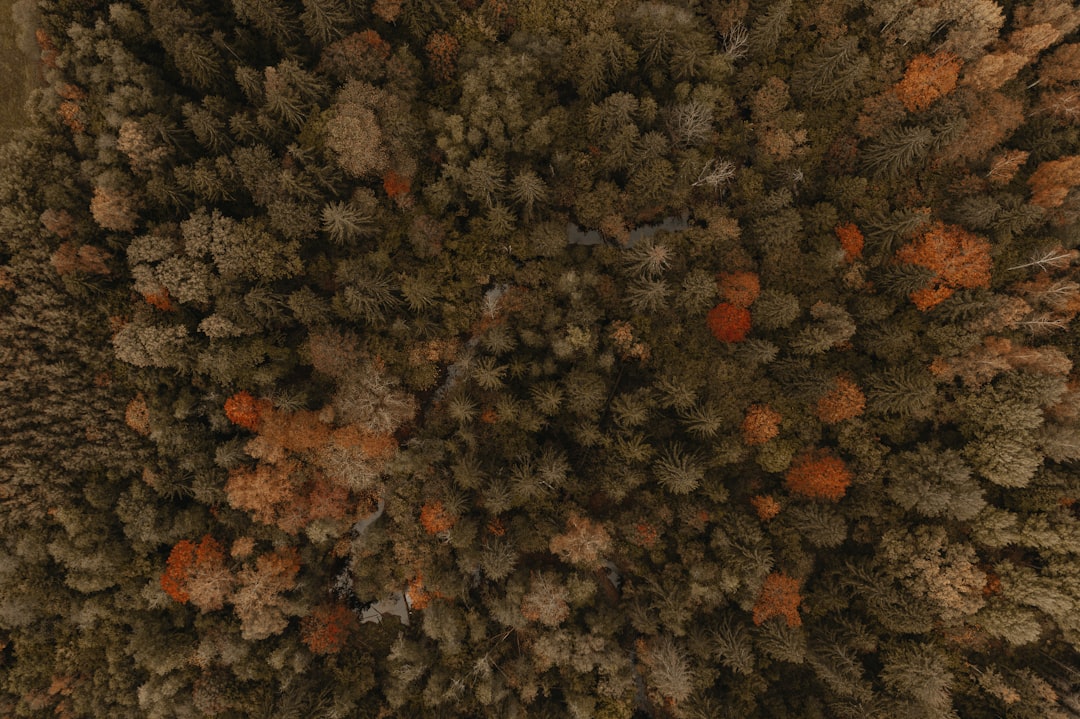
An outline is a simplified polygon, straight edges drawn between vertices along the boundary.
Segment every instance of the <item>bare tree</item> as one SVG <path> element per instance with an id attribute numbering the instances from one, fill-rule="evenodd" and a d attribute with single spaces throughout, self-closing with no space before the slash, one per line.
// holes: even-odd
<path id="1" fill-rule="evenodd" d="M 695 187 L 706 186 L 716 188 L 733 178 L 735 174 L 735 166 L 734 162 L 724 159 L 710 159 L 703 167 L 699 174 L 698 179 L 691 185 Z"/>
<path id="2" fill-rule="evenodd" d="M 1008 271 L 1030 267 L 1036 267 L 1040 270 L 1045 271 L 1052 269 L 1066 269 L 1080 254 L 1077 250 L 1066 250 L 1060 247 L 1040 251 L 1032 256 L 1030 262 L 1009 267 Z"/>
<path id="3" fill-rule="evenodd" d="M 736 60 L 743 57 L 747 54 L 749 47 L 749 32 L 745 25 L 741 22 L 736 22 L 728 31 L 724 33 L 721 39 L 721 46 L 724 53 L 732 60 Z"/>
<path id="4" fill-rule="evenodd" d="M 688 147 L 696 145 L 708 140 L 713 131 L 712 124 L 713 108 L 708 104 L 693 100 L 674 106 L 670 112 L 668 120 L 668 126 L 673 139 L 677 145 Z"/>

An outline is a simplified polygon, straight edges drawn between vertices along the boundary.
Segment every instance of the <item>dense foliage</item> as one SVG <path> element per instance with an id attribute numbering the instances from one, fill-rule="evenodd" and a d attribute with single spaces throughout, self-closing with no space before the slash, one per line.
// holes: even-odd
<path id="1" fill-rule="evenodd" d="M 38 0 L 35 26 L 45 87 L 32 96 L 33 125 L 3 149 L 0 168 L 0 715 L 16 717 L 769 717 L 1080 717 L 1080 345 L 1074 321 L 1080 309 L 1080 10 L 1067 0 L 670 0 Z"/>

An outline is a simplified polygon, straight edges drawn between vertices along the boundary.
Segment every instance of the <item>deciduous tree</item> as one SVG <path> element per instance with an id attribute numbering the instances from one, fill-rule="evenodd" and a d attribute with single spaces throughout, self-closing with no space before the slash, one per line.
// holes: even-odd
<path id="1" fill-rule="evenodd" d="M 707 318 L 707 324 L 714 337 L 722 342 L 733 343 L 743 341 L 751 328 L 751 314 L 746 308 L 735 305 L 729 302 L 722 302 L 709 311 Z"/>
<path id="2" fill-rule="evenodd" d="M 1028 179 L 1028 183 L 1032 190 L 1031 202 L 1041 207 L 1050 208 L 1061 206 L 1072 189 L 1080 185 L 1080 155 L 1073 155 L 1054 160 L 1049 160 L 1040 164 Z"/>
<path id="3" fill-rule="evenodd" d="M 782 415 L 766 404 L 754 404 L 747 409 L 740 427 L 744 441 L 747 445 L 754 446 L 763 444 L 779 435 L 779 427 L 782 420 Z"/>
<path id="4" fill-rule="evenodd" d="M 317 607 L 301 620 L 301 637 L 310 650 L 316 654 L 336 654 L 345 646 L 351 632 L 357 627 L 357 618 L 348 607 L 339 603 Z"/>
<path id="5" fill-rule="evenodd" d="M 757 273 L 746 271 L 728 272 L 721 273 L 718 279 L 719 290 L 722 297 L 729 303 L 737 307 L 749 308 L 760 294 L 760 283 Z"/>
<path id="6" fill-rule="evenodd" d="M 611 537 L 602 525 L 576 514 L 572 514 L 567 522 L 566 531 L 551 538 L 549 546 L 551 551 L 567 562 L 589 568 L 597 568 L 602 560 L 611 550 Z"/>
<path id="7" fill-rule="evenodd" d="M 820 419 L 828 424 L 833 424 L 861 415 L 865 407 L 865 397 L 858 385 L 847 376 L 839 376 L 834 379 L 832 388 L 819 399 L 815 407 L 815 414 Z"/>
<path id="8" fill-rule="evenodd" d="M 941 52 L 934 55 L 919 54 L 909 62 L 902 80 L 893 87 L 894 91 L 910 112 L 918 112 L 926 109 L 938 99 L 947 95 L 954 90 L 962 63 L 957 56 L 949 52 Z"/>
<path id="9" fill-rule="evenodd" d="M 167 567 L 161 578 L 161 586 L 170 597 L 183 604 L 189 601 L 203 611 L 210 611 L 221 609 L 232 590 L 235 579 L 232 573 L 225 564 L 224 550 L 218 541 L 207 535 L 197 543 L 185 539 L 173 546 L 167 562 Z"/>
<path id="10" fill-rule="evenodd" d="M 843 460 L 824 449 L 818 449 L 805 452 L 797 457 L 785 474 L 785 483 L 793 493 L 809 498 L 839 501 L 844 495 L 853 478 L 853 474 L 847 467 Z"/>
<path id="11" fill-rule="evenodd" d="M 557 626 L 568 618 L 570 611 L 568 602 L 569 594 L 566 587 L 552 574 L 545 571 L 532 574 L 529 591 L 523 596 L 520 609 L 523 616 L 530 621 L 535 621 L 551 627 Z"/>
<path id="12" fill-rule="evenodd" d="M 753 621 L 755 625 L 759 625 L 774 617 L 782 617 L 788 627 L 797 627 L 802 625 L 802 619 L 798 610 L 803 598 L 799 595 L 800 583 L 797 579 L 793 578 L 782 572 L 773 572 L 766 576 L 753 609 Z"/>
<path id="13" fill-rule="evenodd" d="M 935 306 L 951 296 L 956 289 L 965 288 L 985 287 L 989 285 L 992 262 L 989 242 L 955 225 L 948 225 L 938 222 L 913 242 L 901 248 L 894 257 L 894 262 L 918 265 L 934 271 L 935 275 L 929 285 L 910 294 L 911 300 L 920 310 L 925 311 Z"/>

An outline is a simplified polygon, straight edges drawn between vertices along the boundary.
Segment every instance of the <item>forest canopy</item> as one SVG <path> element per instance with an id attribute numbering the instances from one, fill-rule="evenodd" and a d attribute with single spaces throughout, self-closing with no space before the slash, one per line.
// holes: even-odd
<path id="1" fill-rule="evenodd" d="M 19 27 L 36 41 L 26 123 L 0 152 L 0 715 L 15 717 L 416 717 L 1036 719 L 1080 717 L 1080 343 L 1080 9 L 1068 0 L 568 0 L 43 0 L 19 4 Z"/>

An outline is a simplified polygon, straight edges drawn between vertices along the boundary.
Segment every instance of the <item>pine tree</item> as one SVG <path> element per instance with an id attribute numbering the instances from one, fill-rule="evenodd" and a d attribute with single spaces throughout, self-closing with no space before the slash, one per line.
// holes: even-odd
<path id="1" fill-rule="evenodd" d="M 495 205 L 496 201 L 501 198 L 505 188 L 504 174 L 505 170 L 499 161 L 491 157 L 486 156 L 474 159 L 470 162 L 464 177 L 465 191 L 470 199 L 489 208 Z"/>
<path id="2" fill-rule="evenodd" d="M 336 245 L 345 245 L 359 238 L 371 234 L 375 229 L 374 202 L 367 202 L 367 197 L 360 197 L 358 201 L 343 202 L 339 201 L 331 202 L 324 205 L 321 213 L 322 229 Z"/>
<path id="3" fill-rule="evenodd" d="M 770 289 L 762 291 L 752 310 L 753 324 L 765 330 L 781 329 L 789 326 L 798 316 L 800 312 L 798 300 L 794 295 L 786 292 Z"/>
<path id="4" fill-rule="evenodd" d="M 855 91 L 857 83 L 866 75 L 870 67 L 870 59 L 859 51 L 857 36 L 845 35 L 831 46 L 820 47 L 805 60 L 793 74 L 792 79 L 793 86 L 797 93 L 811 101 L 824 101 L 829 102 L 850 97 Z"/>
<path id="5" fill-rule="evenodd" d="M 753 671 L 755 662 L 751 639 L 749 634 L 741 623 L 735 622 L 729 617 L 725 617 L 718 624 L 712 632 L 715 656 L 718 660 L 733 671 L 739 674 L 748 675 Z"/>
<path id="6" fill-rule="evenodd" d="M 661 635 L 642 650 L 641 659 L 648 671 L 648 679 L 651 686 L 661 697 L 675 704 L 686 701 L 694 691 L 696 678 L 694 670 L 683 649 L 668 635 Z"/>
<path id="7" fill-rule="evenodd" d="M 868 408 L 875 413 L 890 413 L 917 419 L 927 417 L 932 410 L 936 401 L 936 394 L 932 377 L 926 371 L 920 371 L 908 366 L 902 366 L 871 375 L 867 387 Z"/>
<path id="8" fill-rule="evenodd" d="M 929 128 L 918 126 L 909 128 L 891 129 L 885 131 L 879 140 L 868 146 L 862 153 L 863 164 L 876 176 L 883 176 L 894 180 L 913 168 L 925 158 L 931 147 L 934 138 L 933 133 Z"/>
<path id="9" fill-rule="evenodd" d="M 525 169 L 515 174 L 510 184 L 509 193 L 511 198 L 522 207 L 523 216 L 527 218 L 531 217 L 536 205 L 545 201 L 547 190 L 544 182 L 532 169 Z"/>
<path id="10" fill-rule="evenodd" d="M 681 495 L 690 493 L 699 486 L 704 478 L 704 468 L 697 457 L 692 453 L 686 452 L 681 445 L 675 443 L 666 447 L 664 454 L 653 466 L 653 470 L 660 486 L 675 494 Z"/>
<path id="11" fill-rule="evenodd" d="M 691 30 L 692 24 L 690 13 L 679 7 L 658 3 L 647 3 L 637 7 L 632 14 L 636 43 L 646 64 L 655 66 L 665 64 L 672 56 L 678 39 Z"/>
<path id="12" fill-rule="evenodd" d="M 233 10 L 238 20 L 250 24 L 258 30 L 280 48 L 284 48 L 292 44 L 295 40 L 297 28 L 297 19 L 291 9 L 276 0 L 238 0 L 234 5 Z"/>
<path id="13" fill-rule="evenodd" d="M 815 322 L 801 330 L 792 340 L 790 344 L 793 351 L 798 354 L 820 354 L 840 344 L 847 342 L 855 333 L 856 328 L 854 322 L 848 312 L 839 306 L 819 301 L 811 307 L 811 315 Z"/>
<path id="14" fill-rule="evenodd" d="M 905 643 L 886 649 L 884 653 L 884 665 L 880 677 L 887 687 L 902 696 L 912 698 L 923 711 L 943 712 L 952 707 L 951 692 L 954 678 L 940 649 L 931 644 L 917 643 Z"/>
<path id="15" fill-rule="evenodd" d="M 346 6 L 337 0 L 303 0 L 304 11 L 300 16 L 306 35 L 315 43 L 321 45 L 327 45 L 345 35 L 352 24 L 352 18 Z"/>
<path id="16" fill-rule="evenodd" d="M 901 453 L 893 457 L 888 464 L 890 481 L 887 487 L 889 498 L 906 509 L 913 510 L 927 517 L 950 517 L 959 521 L 969 521 L 975 518 L 986 504 L 982 490 L 972 477 L 971 469 L 956 451 L 924 444 L 912 451 Z"/>
<path id="17" fill-rule="evenodd" d="M 217 48 L 203 35 L 191 33 L 184 33 L 171 43 L 170 54 L 181 74 L 187 81 L 203 89 L 211 89 L 219 85 L 224 75 L 224 62 Z"/>
<path id="18" fill-rule="evenodd" d="M 750 28 L 747 42 L 750 48 L 754 53 L 763 57 L 769 56 L 775 49 L 782 37 L 790 33 L 793 29 L 789 18 L 791 13 L 792 5 L 791 0 L 778 0 L 753 22 Z"/>

